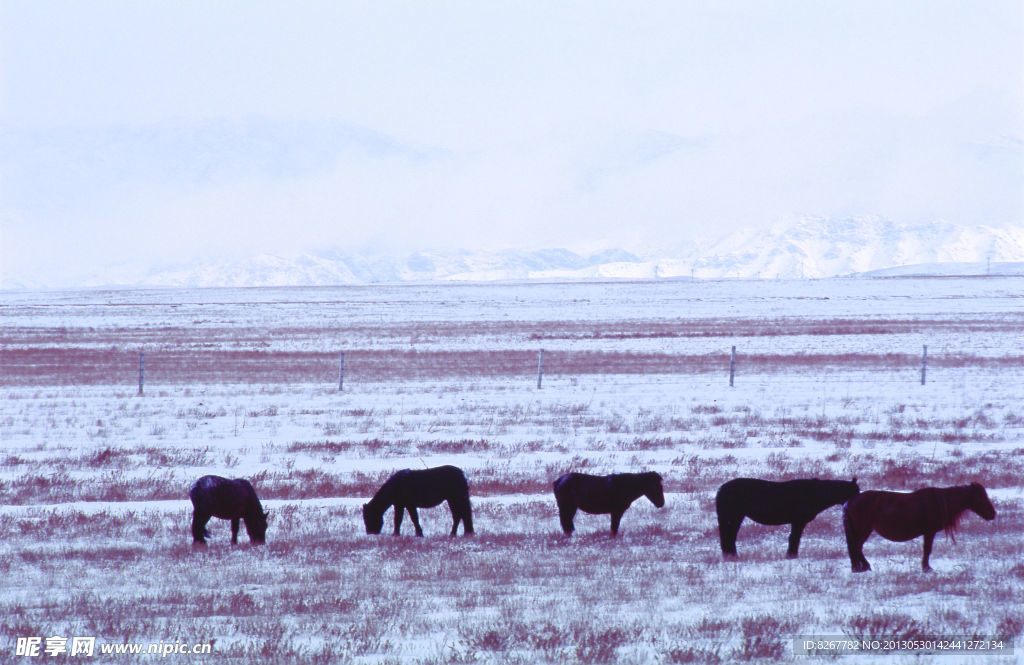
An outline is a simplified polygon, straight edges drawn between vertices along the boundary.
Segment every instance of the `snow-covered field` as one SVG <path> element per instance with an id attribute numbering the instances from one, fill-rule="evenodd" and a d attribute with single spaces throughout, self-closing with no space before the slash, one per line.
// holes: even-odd
<path id="1" fill-rule="evenodd" d="M 760 659 L 799 661 L 819 658 L 794 655 L 794 636 L 941 636 L 1021 638 L 1024 627 L 1024 426 L 1023 277 L 979 278 L 373 286 L 336 288 L 15 292 L 0 293 L 0 655 L 13 660 L 18 637 L 97 636 L 97 643 L 213 643 L 214 662 L 565 662 L 706 663 Z M 874 571 L 852 575 L 837 507 L 824 512 L 806 529 L 797 561 L 784 558 L 788 528 L 743 524 L 737 562 L 721 561 L 714 510 L 716 487 L 735 476 L 858 478 L 861 489 L 909 489 L 982 482 L 999 512 L 993 523 L 968 515 L 955 542 L 937 537 L 930 575 L 920 572 L 921 540 L 895 544 L 874 536 L 864 549 Z M 421 510 L 426 538 L 365 535 L 359 507 L 394 470 L 451 463 L 464 468 L 471 482 L 477 537 L 450 539 L 447 508 Z M 667 504 L 660 511 L 642 498 L 625 514 L 619 539 L 608 538 L 608 516 L 578 515 L 571 540 L 560 533 L 550 481 L 569 469 L 590 472 L 656 470 L 664 476 Z M 266 547 L 230 546 L 228 524 L 214 519 L 207 550 L 190 548 L 188 484 L 205 473 L 250 478 L 272 513 Z M 907 662 L 914 655 L 875 655 L 854 662 Z M 138 353 L 145 352 L 145 394 L 138 396 Z M 539 350 L 545 349 L 543 387 L 536 387 Z M 729 386 L 730 347 L 736 346 L 735 385 Z M 345 352 L 344 390 L 339 392 L 339 353 Z M 923 346 L 928 345 L 926 384 L 920 384 Z M 976 656 L 946 656 L 942 662 L 975 662 Z M 1018 662 L 1020 653 L 985 662 Z"/>

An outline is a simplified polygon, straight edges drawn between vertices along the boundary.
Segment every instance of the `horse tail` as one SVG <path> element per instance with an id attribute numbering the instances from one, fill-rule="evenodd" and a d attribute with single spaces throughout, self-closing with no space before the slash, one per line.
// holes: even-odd
<path id="1" fill-rule="evenodd" d="M 466 534 L 470 534 L 474 533 L 471 503 L 467 492 L 464 505 L 464 511 L 462 515 L 464 532 Z"/>
<path id="2" fill-rule="evenodd" d="M 859 539 L 857 535 L 851 519 L 850 510 L 852 499 L 843 505 L 843 525 L 848 553 L 854 570 L 858 570 L 858 565 L 859 561 L 862 557 L 862 549 L 863 544 Z"/>
<path id="3" fill-rule="evenodd" d="M 724 484 L 716 493 L 715 502 L 716 513 L 718 521 L 720 544 L 721 549 L 724 556 L 736 556 L 736 541 L 740 524 L 743 518 L 742 510 L 737 507 L 731 497 L 732 493 Z"/>
<path id="4" fill-rule="evenodd" d="M 944 533 L 956 545 L 955 535 L 962 512 L 955 512 L 951 509 L 950 502 L 949 493 L 938 490 L 936 492 L 938 499 L 940 520 Z"/>
<path id="5" fill-rule="evenodd" d="M 198 480 L 192 484 L 189 491 L 189 495 L 193 508 L 193 523 L 192 528 L 194 539 L 201 542 L 205 540 L 205 538 L 209 537 L 209 533 L 205 526 L 200 527 L 196 518 L 199 517 L 201 497 L 201 492 Z"/>
<path id="6" fill-rule="evenodd" d="M 571 477 L 571 474 L 567 473 L 556 479 L 553 483 L 553 490 L 556 497 L 562 496 L 566 490 L 567 492 L 567 486 L 568 482 Z"/>
<path id="7" fill-rule="evenodd" d="M 464 531 L 465 535 L 474 533 L 472 518 L 472 511 L 469 488 L 469 482 L 464 473 L 460 468 L 459 473 L 459 477 L 461 481 L 459 489 L 460 495 L 459 500 Z"/>
<path id="8" fill-rule="evenodd" d="M 721 524 L 723 517 L 727 519 L 734 518 L 738 508 L 733 499 L 734 493 L 724 485 L 717 490 L 715 499 L 716 511 Z"/>

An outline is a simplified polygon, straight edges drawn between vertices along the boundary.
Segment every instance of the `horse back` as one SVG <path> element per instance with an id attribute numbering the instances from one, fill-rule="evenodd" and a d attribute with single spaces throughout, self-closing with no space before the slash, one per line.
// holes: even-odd
<path id="1" fill-rule="evenodd" d="M 217 476 L 207 475 L 202 477 L 195 482 L 190 489 L 190 497 L 195 508 L 202 511 L 223 519 L 235 519 L 250 513 L 255 508 L 262 510 L 254 489 L 249 481 L 242 479 L 236 479 L 232 480 Z"/>
<path id="2" fill-rule="evenodd" d="M 716 494 L 716 509 L 720 514 L 740 517 L 745 516 L 764 524 L 774 524 L 785 523 L 785 519 L 780 520 L 777 515 L 780 511 L 778 507 L 780 494 L 779 483 L 754 478 L 736 478 L 721 485 Z"/>
<path id="3" fill-rule="evenodd" d="M 927 531 L 935 531 L 931 527 L 925 500 L 927 495 L 924 490 L 908 493 L 879 490 L 868 490 L 852 498 L 847 504 L 844 514 L 845 518 L 854 526 L 864 531 L 874 530 L 888 540 L 900 542 L 918 537 Z"/>
<path id="4" fill-rule="evenodd" d="M 560 503 L 570 503 L 579 509 L 592 514 L 611 513 L 619 503 L 613 476 L 599 476 L 575 472 L 570 472 L 557 479 L 554 483 L 554 487 L 556 498 Z"/>
<path id="5" fill-rule="evenodd" d="M 397 505 L 421 507 L 434 507 L 445 501 L 460 501 L 468 498 L 468 482 L 462 470 L 455 466 L 448 465 L 429 469 L 415 470 L 405 469 L 394 474 L 385 484 L 388 489 L 392 503 Z"/>
<path id="6" fill-rule="evenodd" d="M 763 524 L 772 525 L 809 521 L 826 508 L 846 501 L 846 493 L 834 491 L 846 485 L 845 481 L 824 481 L 816 479 L 799 479 L 781 482 L 750 478 L 737 478 L 722 484 L 716 496 L 716 506 L 720 512 L 737 515 L 741 514 Z"/>

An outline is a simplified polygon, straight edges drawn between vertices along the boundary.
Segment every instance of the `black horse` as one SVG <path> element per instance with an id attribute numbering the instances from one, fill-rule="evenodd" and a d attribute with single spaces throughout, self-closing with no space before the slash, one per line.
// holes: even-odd
<path id="1" fill-rule="evenodd" d="M 848 501 L 860 492 L 855 478 L 851 481 L 800 479 L 783 482 L 746 478 L 738 478 L 727 482 L 720 487 L 716 496 L 716 507 L 723 556 L 727 558 L 736 557 L 736 538 L 742 521 L 746 516 L 761 524 L 770 525 L 792 524 L 789 540 L 787 558 L 796 558 L 802 533 L 806 525 L 825 509 Z"/>
<path id="2" fill-rule="evenodd" d="M 882 491 L 867 491 L 850 501 L 844 509 L 844 525 L 853 573 L 871 570 L 863 552 L 863 545 L 874 530 L 890 541 L 903 542 L 923 535 L 922 571 L 931 571 L 929 562 L 934 536 L 942 529 L 951 539 L 964 512 L 969 509 L 990 522 L 997 514 L 983 486 L 975 482 L 969 485 L 944 488 L 929 487 L 909 493 Z"/>
<path id="3" fill-rule="evenodd" d="M 247 533 L 252 543 L 261 544 L 265 542 L 268 512 L 264 512 L 255 491 L 249 481 L 242 479 L 228 479 L 218 476 L 208 475 L 200 478 L 191 487 L 189 493 L 193 507 L 192 531 L 195 544 L 205 544 L 205 538 L 209 535 L 205 527 L 211 517 L 231 520 L 232 544 L 237 544 L 240 520 L 244 520 Z"/>
<path id="4" fill-rule="evenodd" d="M 656 472 L 638 473 L 622 473 L 600 476 L 572 472 L 563 475 L 553 482 L 553 486 L 562 528 L 565 533 L 571 535 L 574 530 L 573 519 L 578 509 L 591 514 L 611 513 L 611 535 L 617 535 L 621 518 L 630 505 L 641 496 L 646 496 L 656 507 L 661 508 L 665 503 L 661 476 Z"/>
<path id="5" fill-rule="evenodd" d="M 383 514 L 389 507 L 394 506 L 394 534 L 399 535 L 404 512 L 408 511 L 418 537 L 424 535 L 419 522 L 417 508 L 434 507 L 447 500 L 453 519 L 451 536 L 456 536 L 459 522 L 463 523 L 465 536 L 474 533 L 469 495 L 468 482 L 461 469 L 449 465 L 421 470 L 401 470 L 392 475 L 381 487 L 370 501 L 363 506 L 363 518 L 367 534 L 379 534 L 383 526 Z"/>

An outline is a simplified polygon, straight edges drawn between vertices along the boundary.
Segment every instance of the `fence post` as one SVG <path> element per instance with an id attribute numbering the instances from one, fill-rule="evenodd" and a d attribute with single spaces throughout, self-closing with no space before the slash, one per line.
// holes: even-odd
<path id="1" fill-rule="evenodd" d="M 340 352 L 339 365 L 339 384 L 338 391 L 343 392 L 344 371 L 344 351 Z"/>
<path id="2" fill-rule="evenodd" d="M 736 348 L 734 344 L 731 349 L 730 363 L 729 384 L 730 388 L 734 386 L 735 361 L 736 355 Z"/>
<path id="3" fill-rule="evenodd" d="M 923 387 L 926 383 L 927 357 L 927 345 L 924 345 L 923 348 L 922 358 L 921 373 L 921 384 Z"/>
<path id="4" fill-rule="evenodd" d="M 542 387 L 543 363 L 544 350 L 542 348 L 539 352 L 538 365 L 538 369 L 537 388 L 539 391 Z"/>
<path id="5" fill-rule="evenodd" d="M 140 351 L 139 355 L 138 378 L 138 396 L 143 396 L 144 376 L 144 353 Z"/>

